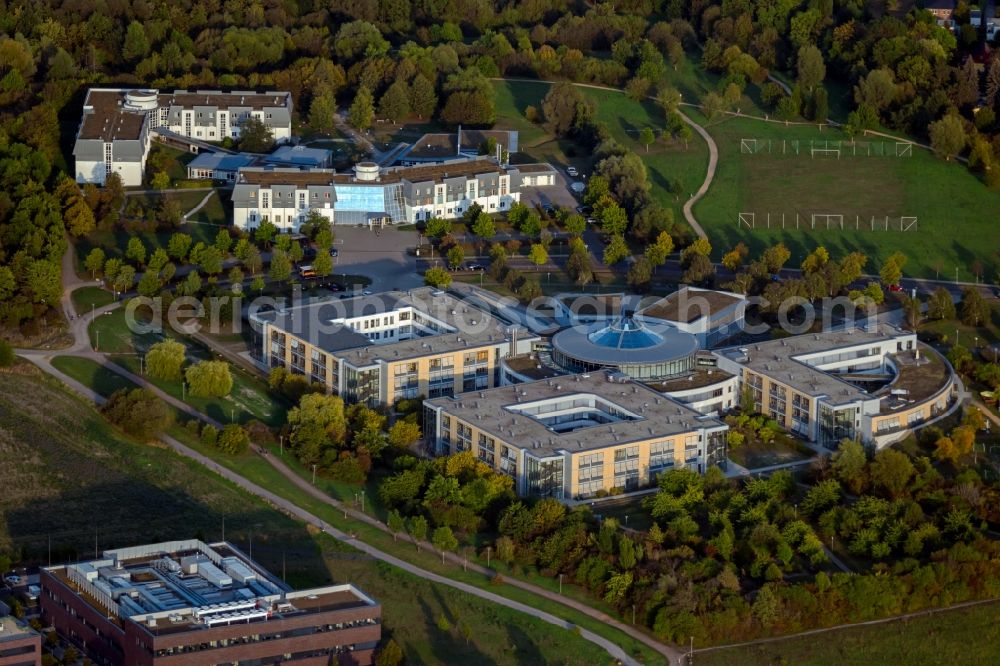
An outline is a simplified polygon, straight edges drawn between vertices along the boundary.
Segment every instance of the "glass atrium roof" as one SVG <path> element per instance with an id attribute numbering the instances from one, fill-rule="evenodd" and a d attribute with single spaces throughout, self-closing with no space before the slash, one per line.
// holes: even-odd
<path id="1" fill-rule="evenodd" d="M 588 338 L 593 344 L 603 347 L 618 349 L 640 349 L 654 347 L 664 342 L 663 337 L 644 326 L 630 315 L 623 315 L 607 325 L 599 328 L 588 334 Z"/>

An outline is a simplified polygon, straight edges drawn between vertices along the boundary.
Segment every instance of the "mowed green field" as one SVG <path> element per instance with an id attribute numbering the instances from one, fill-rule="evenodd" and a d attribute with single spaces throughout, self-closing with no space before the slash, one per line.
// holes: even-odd
<path id="1" fill-rule="evenodd" d="M 796 264 L 817 245 L 824 245 L 836 258 L 857 249 L 869 255 L 868 272 L 876 272 L 883 259 L 896 250 L 908 255 L 904 276 L 954 279 L 957 267 L 959 280 L 974 281 L 972 262 L 981 261 L 985 278 L 992 282 L 1000 265 L 1000 231 L 995 224 L 995 212 L 1000 204 L 1000 192 L 989 190 L 963 166 L 938 159 L 927 150 L 914 146 L 910 157 L 892 157 L 897 148 L 894 141 L 877 137 L 858 139 L 856 156 L 842 132 L 807 126 L 789 126 L 746 119 L 731 118 L 707 125 L 721 152 L 716 179 L 705 198 L 693 210 L 713 242 L 715 259 L 742 240 L 755 251 L 782 240 L 793 252 L 792 263 Z M 841 156 L 810 156 L 809 141 L 842 141 Z M 817 220 L 816 229 L 810 228 L 813 215 L 842 214 L 844 227 L 827 230 L 825 218 Z M 742 139 L 754 139 L 771 147 L 754 154 L 743 153 Z M 917 216 L 917 225 L 909 231 L 898 231 L 901 216 Z M 739 213 L 755 213 L 754 231 L 737 223 Z M 792 142 L 799 141 L 799 154 L 795 155 Z M 885 230 L 885 216 L 890 217 L 890 231 Z M 785 216 L 785 229 L 781 229 L 781 215 Z M 876 222 L 874 232 L 870 221 L 874 215 Z M 769 212 L 771 229 L 765 228 Z M 795 230 L 796 214 L 800 227 Z"/>
<path id="2" fill-rule="evenodd" d="M 608 654 L 573 633 L 385 565 L 281 513 L 199 465 L 161 447 L 137 444 L 122 437 L 86 403 L 31 367 L 0 373 L 0 457 L 3 473 L 0 496 L 0 551 L 13 551 L 27 562 L 46 564 L 50 546 L 53 563 L 88 557 L 97 549 L 184 538 L 220 539 L 225 517 L 225 537 L 246 551 L 252 548 L 254 558 L 295 588 L 350 582 L 377 599 L 383 605 L 383 637 L 393 637 L 402 647 L 409 663 L 548 664 L 608 664 Z M 247 457 L 268 469 L 274 469 L 258 458 Z"/>
<path id="3" fill-rule="evenodd" d="M 665 124 L 663 113 L 650 101 L 637 102 L 618 92 L 581 86 L 581 91 L 594 105 L 597 119 L 606 125 L 614 138 L 636 152 L 645 163 L 654 198 L 674 212 L 676 220 L 682 221 L 681 208 L 688 194 L 675 195 L 667 190 L 668 181 L 679 181 L 685 194 L 694 192 L 703 181 L 708 162 L 708 153 L 706 143 L 696 134 L 687 146 L 678 141 L 670 142 L 657 141 L 647 148 L 638 141 L 639 132 L 646 127 L 652 128 L 658 137 Z M 571 164 L 587 174 L 592 173 L 594 161 L 570 140 L 555 138 L 539 124 L 531 124 L 523 114 L 528 105 L 540 110 L 542 100 L 553 83 L 545 81 L 496 81 L 497 120 L 496 128 L 519 130 L 520 157 L 550 163 L 561 171 Z M 695 82 L 689 82 L 689 87 L 695 87 Z"/>
<path id="4" fill-rule="evenodd" d="M 776 664 L 793 664 L 797 666 L 842 666 L 860 664 L 878 664 L 888 666 L 902 666 L 912 664 L 953 664 L 984 665 L 1000 663 L 1000 602 L 975 607 L 963 608 L 911 619 L 873 625 L 849 628 L 773 642 L 695 654 L 694 663 L 704 666 L 772 666 Z"/>

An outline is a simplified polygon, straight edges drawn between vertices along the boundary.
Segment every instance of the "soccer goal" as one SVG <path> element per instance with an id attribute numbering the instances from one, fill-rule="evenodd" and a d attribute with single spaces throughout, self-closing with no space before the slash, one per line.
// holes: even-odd
<path id="1" fill-rule="evenodd" d="M 815 158 L 818 155 L 822 157 L 835 156 L 840 160 L 842 147 L 840 141 L 810 141 L 810 145 L 811 157 Z"/>
<path id="2" fill-rule="evenodd" d="M 755 223 L 755 214 L 751 212 L 742 212 L 738 214 L 738 227 L 741 228 L 745 227 L 749 229 L 754 229 Z"/>
<path id="3" fill-rule="evenodd" d="M 811 229 L 816 229 L 817 222 L 825 225 L 825 227 L 820 227 L 827 229 L 836 228 L 843 229 L 843 214 L 811 214 Z"/>

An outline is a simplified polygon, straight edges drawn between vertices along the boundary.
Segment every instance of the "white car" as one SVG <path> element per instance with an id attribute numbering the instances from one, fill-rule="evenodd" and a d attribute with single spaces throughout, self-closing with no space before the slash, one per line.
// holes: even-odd
<path id="1" fill-rule="evenodd" d="M 573 166 L 569 166 L 566 170 L 567 174 L 572 177 L 577 177 L 579 174 L 578 170 Z"/>

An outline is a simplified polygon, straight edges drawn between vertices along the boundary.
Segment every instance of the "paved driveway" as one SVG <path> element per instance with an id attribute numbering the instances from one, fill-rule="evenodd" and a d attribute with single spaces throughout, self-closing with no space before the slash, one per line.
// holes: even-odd
<path id="1" fill-rule="evenodd" d="M 392 227 L 386 227 L 377 234 L 366 227 L 358 227 L 351 225 L 334 225 L 335 245 L 340 254 L 335 260 L 334 273 L 361 274 L 372 279 L 372 291 L 382 291 L 395 288 L 403 290 L 423 285 L 423 278 L 415 273 L 417 269 L 415 258 L 406 251 L 416 245 L 417 238 L 415 231 L 400 231 Z"/>

